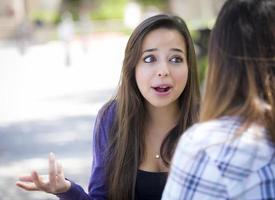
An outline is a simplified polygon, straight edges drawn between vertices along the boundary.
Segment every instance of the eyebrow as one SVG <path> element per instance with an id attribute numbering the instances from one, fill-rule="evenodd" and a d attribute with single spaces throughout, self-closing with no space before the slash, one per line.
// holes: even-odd
<path id="1" fill-rule="evenodd" d="M 155 48 L 150 48 L 152 49 L 147 49 L 142 52 L 142 53 L 149 52 L 157 51 L 159 49 Z M 184 54 L 186 53 L 182 50 L 178 48 L 172 48 L 169 50 L 173 51 L 180 52 Z"/>
<path id="2" fill-rule="evenodd" d="M 142 53 L 155 51 L 159 49 L 155 48 L 151 48 L 153 49 L 147 49 L 142 52 Z"/>
<path id="3" fill-rule="evenodd" d="M 173 48 L 170 50 L 180 52 L 184 54 L 186 53 L 182 50 L 178 48 Z"/>

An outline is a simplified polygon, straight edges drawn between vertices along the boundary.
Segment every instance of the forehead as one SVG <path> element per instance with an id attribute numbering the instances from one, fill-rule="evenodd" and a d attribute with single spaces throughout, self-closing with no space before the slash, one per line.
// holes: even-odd
<path id="1" fill-rule="evenodd" d="M 184 36 L 177 30 L 175 29 L 159 28 L 149 32 L 145 37 L 142 43 L 142 48 L 143 50 L 147 48 L 155 48 L 159 47 L 159 48 L 163 47 L 174 48 L 182 48 L 184 51 L 186 48 L 186 44 Z"/>

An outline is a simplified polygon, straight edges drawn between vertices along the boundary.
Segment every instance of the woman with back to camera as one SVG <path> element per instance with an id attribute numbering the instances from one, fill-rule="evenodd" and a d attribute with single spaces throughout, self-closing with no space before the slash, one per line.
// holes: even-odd
<path id="1" fill-rule="evenodd" d="M 82 188 L 74 182 L 64 179 L 63 170 L 56 162 L 53 153 L 49 158 L 49 183 L 41 181 L 36 171 L 29 176 L 21 177 L 17 185 L 26 190 L 40 190 L 54 194 L 64 200 L 101 200 L 105 199 L 116 200 L 160 200 L 166 180 L 170 162 L 178 139 L 184 130 L 197 121 L 198 111 L 198 105 L 200 98 L 194 49 L 190 34 L 183 20 L 178 17 L 166 15 L 158 15 L 147 19 L 140 24 L 131 35 L 126 47 L 120 82 L 116 96 L 100 110 L 94 127 L 93 163 L 89 186 L 89 191 L 87 195 Z"/>
<path id="2" fill-rule="evenodd" d="M 206 84 L 200 116 L 200 123 L 191 127 L 179 141 L 171 166 L 171 171 L 163 195 L 162 200 L 196 199 L 200 200 L 213 199 L 268 200 L 275 199 L 275 97 L 275 0 L 229 0 L 224 5 L 219 15 L 211 34 L 209 50 L 209 66 L 206 79 Z"/>

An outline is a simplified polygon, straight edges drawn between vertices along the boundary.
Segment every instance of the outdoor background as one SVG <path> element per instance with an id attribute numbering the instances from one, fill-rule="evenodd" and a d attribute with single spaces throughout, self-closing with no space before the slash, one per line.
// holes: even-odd
<path id="1" fill-rule="evenodd" d="M 47 174 L 47 161 L 49 152 L 54 152 L 63 165 L 66 177 L 71 179 L 83 186 L 86 191 L 90 174 L 92 158 L 91 145 L 92 131 L 96 115 L 100 107 L 114 95 L 119 78 L 125 46 L 131 32 L 136 25 L 146 18 L 159 13 L 170 13 L 178 15 L 185 19 L 190 30 L 195 44 L 198 60 L 201 85 L 203 85 L 204 72 L 207 65 L 207 44 L 210 32 L 218 12 L 224 0 L 63 0 L 0 0 L 0 7 L 0 200 L 52 200 L 57 199 L 55 196 L 38 192 L 26 192 L 16 187 L 15 183 L 18 176 L 30 173 L 32 169 L 36 169 L 43 174 Z"/>

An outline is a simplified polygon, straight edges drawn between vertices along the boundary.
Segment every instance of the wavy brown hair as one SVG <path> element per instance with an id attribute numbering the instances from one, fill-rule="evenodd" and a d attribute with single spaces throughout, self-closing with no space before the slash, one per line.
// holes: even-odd
<path id="1" fill-rule="evenodd" d="M 177 124 L 169 133 L 163 142 L 161 148 L 161 157 L 168 167 L 177 142 L 182 133 L 198 119 L 198 106 L 200 99 L 196 62 L 194 49 L 192 40 L 187 27 L 183 20 L 179 17 L 166 15 L 157 15 L 143 21 L 133 32 L 129 39 L 126 47 L 121 76 L 117 94 L 114 99 L 116 109 L 114 122 L 109 137 L 109 144 L 106 155 L 106 170 L 108 194 L 108 199 L 113 200 L 130 200 L 135 198 L 135 190 L 136 174 L 140 163 L 144 156 L 145 137 L 144 132 L 145 115 L 147 114 L 144 98 L 138 88 L 135 77 L 135 68 L 141 56 L 142 44 L 144 39 L 148 33 L 156 29 L 161 28 L 173 29 L 179 31 L 186 43 L 187 47 L 188 77 L 187 83 L 183 93 L 179 97 L 178 101 L 181 114 Z"/>
<path id="2" fill-rule="evenodd" d="M 229 0 L 224 5 L 218 17 L 211 34 L 209 46 L 209 66 L 207 75 L 200 120 L 205 121 L 227 115 L 232 116 L 240 116 L 243 120 L 243 124 L 247 126 L 254 122 L 260 123 L 266 127 L 270 136 L 272 141 L 275 142 L 275 0 Z"/>

